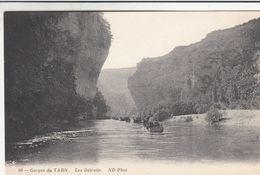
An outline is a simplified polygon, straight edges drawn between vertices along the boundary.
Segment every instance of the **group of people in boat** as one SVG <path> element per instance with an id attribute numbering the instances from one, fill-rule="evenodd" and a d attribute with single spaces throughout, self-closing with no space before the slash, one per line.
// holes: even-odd
<path id="1" fill-rule="evenodd" d="M 154 117 L 151 115 L 146 115 L 148 116 L 144 116 L 143 121 L 144 128 L 145 126 L 146 128 L 147 129 L 151 131 L 158 132 L 162 132 L 163 130 L 163 128 L 158 119 Z"/>

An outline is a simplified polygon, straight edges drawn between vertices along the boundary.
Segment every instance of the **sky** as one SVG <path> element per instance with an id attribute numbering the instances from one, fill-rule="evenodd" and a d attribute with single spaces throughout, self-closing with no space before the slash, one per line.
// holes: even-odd
<path id="1" fill-rule="evenodd" d="M 215 30 L 229 28 L 248 21 L 252 19 L 260 17 L 260 12 L 105 12 L 104 17 L 110 24 L 111 30 L 113 37 L 108 56 L 103 66 L 103 69 L 112 68 L 118 68 L 133 67 L 144 58 L 151 57 L 156 57 L 164 55 L 170 52 L 174 47 L 182 45 L 188 45 L 192 43 L 197 42 L 204 38 L 209 33 Z"/>

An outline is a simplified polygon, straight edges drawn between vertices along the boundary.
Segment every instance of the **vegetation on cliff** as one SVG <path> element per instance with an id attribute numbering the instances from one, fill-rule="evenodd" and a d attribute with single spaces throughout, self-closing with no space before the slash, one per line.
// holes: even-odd
<path id="1" fill-rule="evenodd" d="M 87 12 L 6 12 L 4 18 L 4 24 L 5 79 L 5 108 L 6 144 L 30 137 L 34 135 L 54 131 L 61 130 L 76 124 L 76 117 L 80 114 L 87 113 L 89 117 L 96 117 L 103 116 L 106 111 L 106 106 L 99 105 L 105 103 L 101 93 L 97 91 L 96 84 L 100 70 L 107 56 L 111 40 L 111 36 L 109 24 L 104 20 L 101 13 Z M 95 116 L 94 109 L 98 116 Z"/>
<path id="2" fill-rule="evenodd" d="M 229 29 L 215 31 L 209 34 L 201 41 L 190 45 L 177 47 L 165 56 L 154 58 L 144 58 L 137 66 L 137 70 L 133 76 L 128 79 L 128 86 L 140 113 L 148 113 L 151 111 L 165 111 L 170 115 L 178 115 L 196 113 L 203 113 L 209 110 L 214 103 L 221 108 L 260 109 L 260 88 L 259 84 L 260 60 L 260 19 L 256 19 Z"/>

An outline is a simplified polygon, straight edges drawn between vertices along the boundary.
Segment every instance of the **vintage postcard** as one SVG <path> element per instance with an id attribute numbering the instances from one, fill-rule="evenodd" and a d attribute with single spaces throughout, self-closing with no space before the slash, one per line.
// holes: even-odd
<path id="1" fill-rule="evenodd" d="M 5 146 L 5 175 L 128 175 L 132 174 L 153 175 L 184 175 L 188 174 L 235 175 L 256 175 L 260 173 L 260 5 L 249 4 L 249 8 L 241 10 L 241 7 L 228 8 L 209 4 L 200 8 L 196 5 L 188 8 L 189 2 L 180 7 L 170 3 L 167 7 L 162 3 L 162 8 L 128 3 L 104 3 L 52 3 L 4 4 L 1 8 L 3 59 L 3 78 L 4 110 L 3 114 Z"/>

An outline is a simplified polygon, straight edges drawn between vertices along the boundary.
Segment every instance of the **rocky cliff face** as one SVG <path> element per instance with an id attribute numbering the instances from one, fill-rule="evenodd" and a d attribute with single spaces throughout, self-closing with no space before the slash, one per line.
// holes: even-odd
<path id="1" fill-rule="evenodd" d="M 127 86 L 127 81 L 130 75 L 131 76 L 136 70 L 135 66 L 134 68 L 109 69 L 105 69 L 101 71 L 98 82 L 98 87 L 104 96 L 105 99 L 107 103 L 110 108 L 111 116 L 117 115 L 121 115 L 130 114 L 135 109 L 135 105 L 129 90 Z"/>
<path id="2" fill-rule="evenodd" d="M 99 104 L 102 99 L 100 94 L 96 95 L 96 85 L 100 70 L 108 54 L 111 40 L 111 36 L 109 24 L 104 20 L 101 13 L 87 12 L 6 12 L 4 21 L 5 67 L 5 102 L 6 124 L 6 137 L 9 142 L 29 137 L 36 134 L 65 129 L 74 123 L 77 116 L 83 113 L 90 115 L 95 105 Z"/>
<path id="3" fill-rule="evenodd" d="M 94 98 L 96 91 L 96 86 L 98 77 L 101 69 L 108 55 L 110 44 L 111 37 L 109 31 L 109 25 L 102 17 L 99 13 L 90 12 L 92 13 L 69 13 L 65 15 L 57 24 L 63 34 L 64 33 L 69 32 L 70 36 L 74 43 L 78 46 L 73 48 L 72 47 L 74 55 L 64 55 L 64 59 L 71 61 L 76 65 L 74 69 L 76 80 L 76 91 L 82 96 L 86 98 Z M 64 42 L 67 39 L 61 36 L 56 39 Z"/>
<path id="4" fill-rule="evenodd" d="M 256 80 L 259 73 L 257 66 L 259 61 L 260 41 L 260 19 L 256 19 L 229 29 L 215 31 L 209 34 L 199 42 L 186 46 L 177 47 L 172 51 L 164 56 L 155 58 L 146 58 L 137 64 L 137 70 L 134 74 L 128 81 L 128 86 L 135 102 L 140 112 L 146 111 L 150 111 L 157 107 L 163 107 L 169 112 L 173 112 L 175 107 L 185 106 L 189 105 L 198 112 L 205 112 L 214 103 L 218 103 L 221 107 L 236 108 L 259 108 L 259 81 Z"/>

